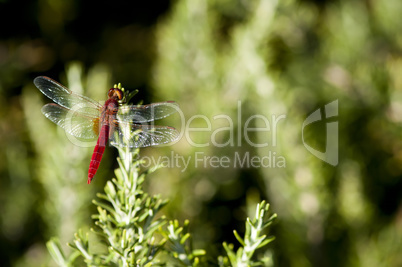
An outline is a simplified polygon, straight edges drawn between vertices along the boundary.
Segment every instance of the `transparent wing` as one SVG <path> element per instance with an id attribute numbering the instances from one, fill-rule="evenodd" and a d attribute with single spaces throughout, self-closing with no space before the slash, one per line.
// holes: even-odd
<path id="1" fill-rule="evenodd" d="M 89 140 L 95 140 L 98 136 L 97 132 L 99 123 L 99 113 L 98 116 L 93 115 L 93 113 L 98 112 L 97 109 L 85 108 L 71 110 L 63 107 L 56 104 L 50 103 L 52 104 L 47 104 L 42 107 L 42 112 L 47 118 L 61 127 L 67 132 L 72 135 L 76 137 Z"/>
<path id="2" fill-rule="evenodd" d="M 70 90 L 64 86 L 50 78 L 43 76 L 39 76 L 34 79 L 34 83 L 37 88 L 45 95 L 56 103 L 66 108 L 71 109 L 82 108 L 86 107 L 91 108 L 90 112 L 94 112 L 98 113 L 100 112 L 95 110 L 103 108 L 99 103 L 89 98 L 75 93 Z"/>
<path id="3" fill-rule="evenodd" d="M 157 145 L 169 143 L 177 140 L 179 136 L 178 132 L 175 128 L 167 126 L 141 125 L 137 124 L 131 125 L 127 123 L 119 126 L 111 137 L 110 142 L 113 146 L 120 147 L 144 147 Z"/>
<path id="4" fill-rule="evenodd" d="M 168 101 L 166 102 L 154 103 L 147 105 L 135 105 L 123 106 L 119 107 L 118 116 L 119 114 L 119 120 L 123 122 L 145 123 L 164 118 L 179 110 L 177 102 L 172 101 Z"/>

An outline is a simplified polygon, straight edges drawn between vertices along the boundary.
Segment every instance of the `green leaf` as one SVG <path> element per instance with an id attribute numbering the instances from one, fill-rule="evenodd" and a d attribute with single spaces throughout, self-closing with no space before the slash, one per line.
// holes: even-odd
<path id="1" fill-rule="evenodd" d="M 265 246 L 269 243 L 273 241 L 274 239 L 275 241 L 275 237 L 269 237 L 271 238 L 267 238 L 258 245 L 257 249 L 260 248 L 264 247 Z"/>
<path id="2" fill-rule="evenodd" d="M 63 254 L 59 240 L 55 238 L 53 238 L 46 243 L 47 248 L 50 253 L 52 257 L 59 266 L 68 266 L 64 254 Z"/>
<path id="3" fill-rule="evenodd" d="M 245 245 L 243 238 L 241 238 L 239 234 L 238 234 L 236 230 L 233 231 L 233 232 L 236 238 L 240 243 L 242 246 L 246 246 Z"/>
<path id="4" fill-rule="evenodd" d="M 180 242 L 180 244 L 184 244 L 186 241 L 190 236 L 189 232 L 188 234 L 187 232 L 185 235 L 181 237 Z"/>
<path id="5" fill-rule="evenodd" d="M 232 265 L 233 266 L 237 266 L 237 260 L 236 255 L 233 250 L 233 246 L 232 244 L 228 244 L 225 242 L 223 242 L 223 246 L 228 256 L 229 260 Z"/>
<path id="6" fill-rule="evenodd" d="M 137 89 L 133 90 L 132 92 L 128 93 L 127 98 L 126 96 L 126 101 L 127 103 L 131 101 L 130 100 L 140 91 Z"/>
<path id="7" fill-rule="evenodd" d="M 206 255 L 206 251 L 202 249 L 195 249 L 197 250 L 193 250 L 192 253 L 194 256 L 202 256 Z"/>

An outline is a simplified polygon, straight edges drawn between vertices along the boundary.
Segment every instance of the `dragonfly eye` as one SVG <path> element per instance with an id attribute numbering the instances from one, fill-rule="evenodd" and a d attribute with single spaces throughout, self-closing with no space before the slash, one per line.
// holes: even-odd
<path id="1" fill-rule="evenodd" d="M 121 100 L 123 97 L 123 93 L 120 89 L 116 88 L 111 88 L 110 90 L 109 88 L 108 97 L 111 98 L 118 100 Z"/>

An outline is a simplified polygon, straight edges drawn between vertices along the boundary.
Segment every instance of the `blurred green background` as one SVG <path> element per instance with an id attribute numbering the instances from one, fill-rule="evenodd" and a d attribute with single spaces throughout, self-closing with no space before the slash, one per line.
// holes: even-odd
<path id="1" fill-rule="evenodd" d="M 94 227 L 89 215 L 95 211 L 91 201 L 113 175 L 116 152 L 113 148 L 107 150 L 97 175 L 90 187 L 85 183 L 92 147 L 78 147 L 71 144 L 65 134 L 41 114 L 40 107 L 49 101 L 33 85 L 32 80 L 38 75 L 46 75 L 95 100 L 106 100 L 106 90 L 120 81 L 127 90 L 140 89 L 139 98 L 146 103 L 170 100 L 178 101 L 187 122 L 197 114 L 190 127 L 208 127 L 202 116 L 212 121 L 211 131 L 190 133 L 191 141 L 210 144 L 201 148 L 193 146 L 185 138 L 170 147 L 142 149 L 141 155 L 156 158 L 172 154 L 192 158 L 189 168 L 162 168 L 148 177 L 147 191 L 172 199 L 165 213 L 171 219 L 190 219 L 195 247 L 206 249 L 212 257 L 223 252 L 220 244 L 224 241 L 236 243 L 231 230 L 243 230 L 244 220 L 260 199 L 266 199 L 279 217 L 271 232 L 277 238 L 270 246 L 275 266 L 402 266 L 402 22 L 400 15 L 402 4 L 400 0 L 375 1 L 319 0 L 207 0 L 153 1 L 139 4 L 126 1 L 12 1 L 2 0 L 0 4 L 0 250 L 1 266 L 54 266 L 44 244 L 53 236 L 58 236 L 63 244 L 72 240 L 77 229 Z M 332 166 L 311 155 L 302 143 L 302 124 L 309 114 L 338 99 L 339 116 L 331 120 L 339 124 L 339 165 Z M 268 147 L 258 148 L 247 143 L 243 135 L 234 130 L 234 145 L 214 146 L 211 141 L 213 130 L 230 126 L 225 119 L 213 119 L 217 115 L 226 115 L 234 119 L 233 128 L 243 127 L 246 120 L 256 113 L 266 117 L 286 115 L 278 124 L 276 145 L 272 143 L 273 132 L 249 132 L 253 143 L 269 143 Z M 210 166 L 195 166 L 195 154 L 233 158 L 236 154 L 262 157 L 274 152 L 285 159 L 286 167 L 215 168 Z M 318 150 L 325 151 L 326 120 L 305 128 L 305 142 Z M 231 137 L 229 131 L 222 131 L 213 137 L 222 145 Z M 250 121 L 250 127 L 264 127 L 263 119 Z M 182 130 L 178 115 L 168 122 Z M 240 121 L 238 116 L 239 104 L 241 109 Z"/>

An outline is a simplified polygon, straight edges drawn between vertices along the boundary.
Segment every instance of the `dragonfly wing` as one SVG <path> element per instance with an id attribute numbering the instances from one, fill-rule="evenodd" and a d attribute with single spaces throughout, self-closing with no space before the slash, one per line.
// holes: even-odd
<path id="1" fill-rule="evenodd" d="M 135 105 L 123 106 L 119 107 L 119 111 L 118 112 L 120 120 L 126 122 L 143 123 L 152 121 L 164 118 L 176 112 L 179 108 L 177 103 L 173 101 L 166 101 L 168 102 L 163 102 L 146 105 Z"/>
<path id="2" fill-rule="evenodd" d="M 92 108 L 92 111 L 99 113 L 96 109 L 101 109 L 102 107 L 99 103 L 89 98 L 75 93 L 70 90 L 64 86 L 50 78 L 43 76 L 39 76 L 34 79 L 34 83 L 37 88 L 45 95 L 56 103 L 66 108 L 73 109 L 82 108 L 87 107 Z"/>
<path id="3" fill-rule="evenodd" d="M 95 132 L 98 128 L 99 118 L 93 115 L 95 111 L 88 108 L 84 108 L 76 111 L 67 109 L 61 106 L 51 103 L 52 104 L 47 104 L 42 107 L 42 113 L 49 119 L 61 127 L 67 132 L 72 135 L 76 137 L 89 140 L 95 140 L 99 135 Z"/>
<path id="4" fill-rule="evenodd" d="M 163 144 L 169 143 L 177 140 L 179 136 L 178 132 L 175 128 L 167 126 L 142 125 L 136 124 L 126 127 L 120 123 L 120 125 L 116 130 L 114 134 L 111 138 L 110 142 L 113 146 L 120 147 L 144 147 Z"/>

